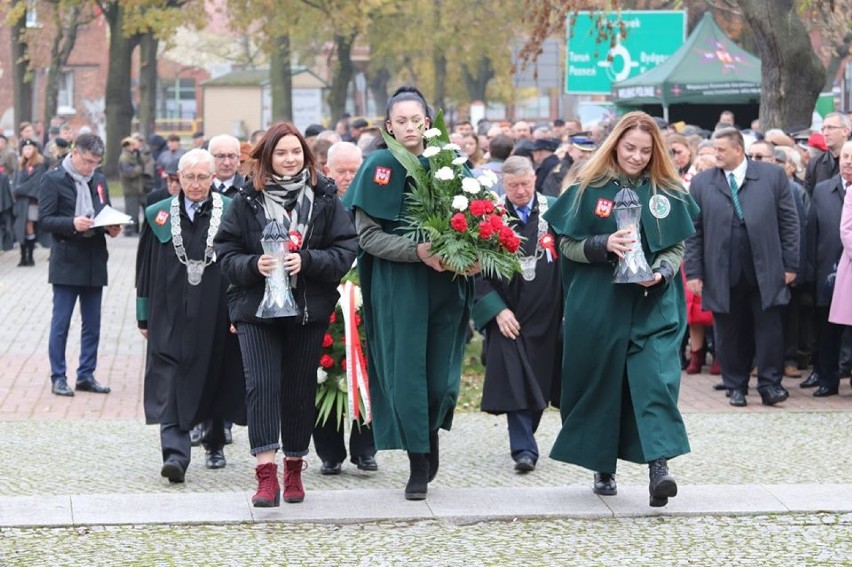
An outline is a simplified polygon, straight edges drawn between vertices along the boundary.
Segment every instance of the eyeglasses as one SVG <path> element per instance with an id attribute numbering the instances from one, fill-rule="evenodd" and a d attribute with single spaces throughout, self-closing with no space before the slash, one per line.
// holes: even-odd
<path id="1" fill-rule="evenodd" d="M 841 129 L 846 128 L 843 126 L 827 125 L 823 125 L 821 129 L 824 131 L 825 130 L 830 130 Z"/>
<path id="2" fill-rule="evenodd" d="M 232 161 L 236 161 L 239 157 L 239 155 L 234 153 L 223 154 L 221 153 L 217 153 L 212 155 L 216 160 L 223 161 L 228 160 Z"/>
<path id="3" fill-rule="evenodd" d="M 197 182 L 202 184 L 207 183 L 212 179 L 212 175 L 206 175 L 202 174 L 194 175 L 188 175 L 181 173 L 181 177 L 188 183 L 192 183 Z"/>
<path id="4" fill-rule="evenodd" d="M 770 160 L 774 159 L 774 156 L 767 156 L 759 154 L 747 154 L 748 158 L 755 161 Z"/>

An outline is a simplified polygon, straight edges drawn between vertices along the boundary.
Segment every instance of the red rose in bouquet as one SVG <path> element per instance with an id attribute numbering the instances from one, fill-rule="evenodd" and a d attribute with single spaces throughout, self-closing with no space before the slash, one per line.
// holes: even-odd
<path id="1" fill-rule="evenodd" d="M 500 227 L 499 234 L 499 238 L 500 244 L 504 246 L 508 251 L 513 253 L 517 251 L 520 245 L 520 240 L 513 230 L 509 226 Z"/>
<path id="2" fill-rule="evenodd" d="M 320 359 L 320 364 L 323 368 L 327 369 L 332 367 L 336 363 L 333 357 L 325 353 Z"/>
<path id="3" fill-rule="evenodd" d="M 468 230 L 467 220 L 464 214 L 460 213 L 457 213 L 452 216 L 450 224 L 452 228 L 458 232 L 464 232 Z"/>
<path id="4" fill-rule="evenodd" d="M 323 348 L 327 348 L 331 347 L 334 341 L 333 342 L 333 337 L 328 333 L 326 333 L 323 338 L 322 346 Z"/>
<path id="5" fill-rule="evenodd" d="M 494 206 L 492 202 L 488 200 L 475 200 L 470 203 L 469 209 L 472 215 L 477 216 L 483 216 L 494 212 Z"/>

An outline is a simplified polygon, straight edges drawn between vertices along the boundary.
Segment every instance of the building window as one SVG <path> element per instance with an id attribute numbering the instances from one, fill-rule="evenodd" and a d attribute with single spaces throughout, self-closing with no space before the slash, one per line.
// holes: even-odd
<path id="1" fill-rule="evenodd" d="M 58 79 L 58 84 L 57 105 L 60 107 L 65 106 L 74 108 L 74 71 L 60 71 Z"/>
<path id="2" fill-rule="evenodd" d="M 36 27 L 40 27 L 40 24 L 38 20 L 37 8 L 37 4 L 36 0 L 27 0 L 26 19 L 26 27 L 31 28 Z"/>
<path id="3" fill-rule="evenodd" d="M 164 109 L 163 118 L 196 118 L 196 84 L 194 79 L 188 78 L 177 78 L 173 80 L 162 80 L 165 84 Z"/>

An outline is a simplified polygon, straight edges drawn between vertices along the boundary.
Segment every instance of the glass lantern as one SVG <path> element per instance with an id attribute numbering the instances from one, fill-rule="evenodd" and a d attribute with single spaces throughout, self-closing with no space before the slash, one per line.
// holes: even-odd
<path id="1" fill-rule="evenodd" d="M 634 241 L 632 250 L 626 253 L 619 261 L 614 276 L 614 283 L 636 283 L 651 280 L 655 277 L 645 257 L 641 243 L 641 217 L 642 205 L 636 192 L 628 187 L 624 187 L 616 195 L 613 208 L 618 230 L 629 229 Z"/>
<path id="2" fill-rule="evenodd" d="M 297 316 L 299 311 L 292 293 L 289 273 L 284 267 L 284 259 L 290 252 L 290 239 L 288 234 L 281 223 L 276 220 L 272 220 L 267 224 L 262 233 L 261 243 L 265 254 L 274 257 L 277 261 L 275 269 L 266 278 L 264 295 L 256 313 L 258 318 L 271 318 Z"/>

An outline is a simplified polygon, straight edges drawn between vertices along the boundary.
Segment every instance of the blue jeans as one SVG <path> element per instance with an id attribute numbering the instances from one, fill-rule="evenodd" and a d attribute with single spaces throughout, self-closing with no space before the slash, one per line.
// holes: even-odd
<path id="1" fill-rule="evenodd" d="M 80 357 L 77 372 L 77 381 L 81 382 L 93 379 L 97 361 L 101 318 L 102 287 L 82 286 L 53 285 L 53 310 L 49 340 L 49 358 L 51 366 L 51 381 L 66 379 L 66 347 L 71 318 L 78 296 L 80 303 L 80 309 L 82 324 Z"/>
<path id="2" fill-rule="evenodd" d="M 537 462 L 539 455 L 538 447 L 534 435 L 540 422 L 544 410 L 519 410 L 506 412 L 510 442 L 511 456 L 516 460 L 522 456 L 527 455 Z"/>

